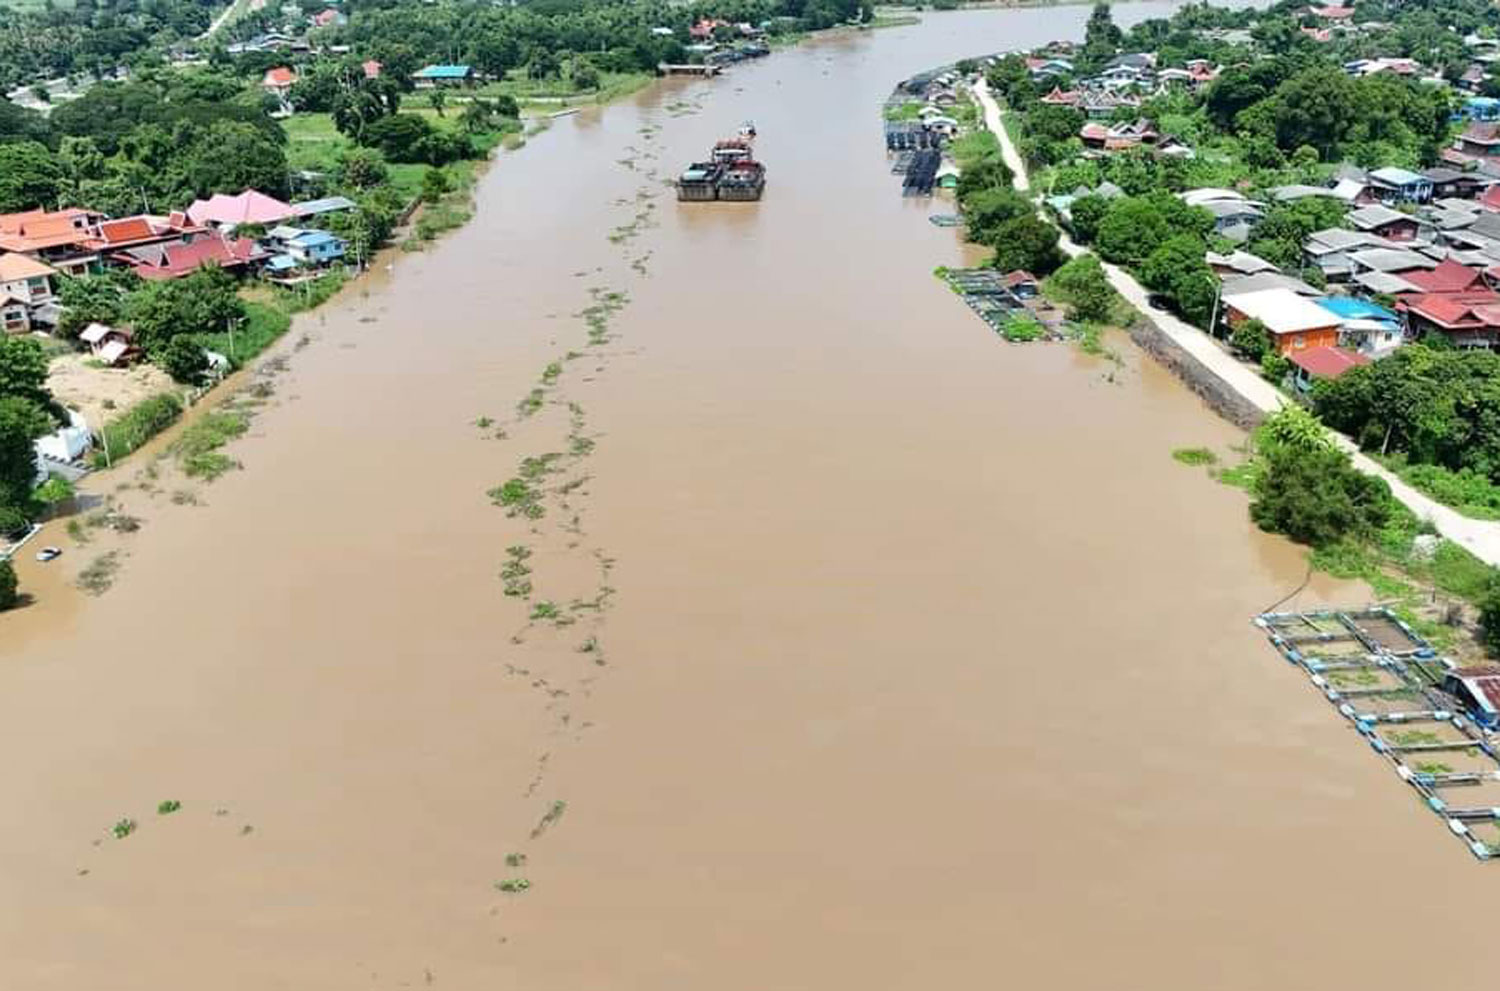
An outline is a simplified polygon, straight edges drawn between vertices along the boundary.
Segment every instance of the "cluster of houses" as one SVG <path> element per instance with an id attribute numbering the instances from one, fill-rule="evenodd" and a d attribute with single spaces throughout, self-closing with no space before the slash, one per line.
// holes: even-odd
<path id="1" fill-rule="evenodd" d="M 218 195 L 194 202 L 187 210 L 162 216 L 149 215 L 115 218 L 85 208 L 41 209 L 0 216 L 0 324 L 6 333 L 26 333 L 54 329 L 62 315 L 55 278 L 95 273 L 107 268 L 128 269 L 152 281 L 180 279 L 207 265 L 239 275 L 259 274 L 271 281 L 290 286 L 315 277 L 344 258 L 348 247 L 342 239 L 314 226 L 329 215 L 355 208 L 354 202 L 341 196 L 290 204 L 250 189 L 236 195 Z M 124 361 L 134 354 L 120 351 L 113 360 Z M 85 342 L 102 347 L 107 339 Z"/>
<path id="2" fill-rule="evenodd" d="M 1436 333 L 1460 348 L 1500 348 L 1500 177 L 1442 166 L 1418 172 L 1395 168 L 1366 171 L 1346 165 L 1329 187 L 1283 187 L 1269 191 L 1277 200 L 1328 195 L 1349 205 L 1343 226 L 1311 232 L 1302 245 L 1303 270 L 1317 269 L 1326 288 L 1318 289 L 1243 251 L 1209 257 L 1209 262 L 1222 276 L 1222 314 L 1229 328 L 1254 317 L 1271 331 L 1277 351 L 1297 365 L 1299 384 L 1340 374 L 1349 368 L 1386 355 L 1405 342 Z M 1182 194 L 1191 202 L 1207 197 L 1207 206 L 1238 217 L 1240 234 L 1253 227 L 1265 206 L 1226 189 Z"/>
<path id="3" fill-rule="evenodd" d="M 317 51 L 318 47 L 309 37 L 309 32 L 344 26 L 348 21 L 347 15 L 335 6 L 321 5 L 309 12 L 297 4 L 286 4 L 279 7 L 280 18 L 272 29 L 245 40 L 229 44 L 226 49 L 230 55 L 279 52 L 308 53 Z M 327 49 L 336 55 L 348 49 L 333 45 Z M 189 51 L 189 57 L 198 54 Z"/>
<path id="4" fill-rule="evenodd" d="M 1155 122 L 1143 117 L 1123 122 L 1114 122 L 1121 112 L 1136 111 L 1148 100 L 1173 88 L 1196 90 L 1215 81 L 1222 69 L 1208 60 L 1194 59 L 1179 67 L 1159 68 L 1156 53 L 1129 53 L 1116 56 L 1098 73 L 1063 85 L 1063 81 L 1075 79 L 1071 45 L 1059 44 L 1026 56 L 1027 71 L 1034 83 L 1052 87 L 1039 99 L 1043 104 L 1077 109 L 1088 119 L 1078 134 L 1089 157 L 1142 147 L 1150 148 L 1160 155 L 1191 158 L 1194 151 L 1178 138 L 1160 133 Z"/>

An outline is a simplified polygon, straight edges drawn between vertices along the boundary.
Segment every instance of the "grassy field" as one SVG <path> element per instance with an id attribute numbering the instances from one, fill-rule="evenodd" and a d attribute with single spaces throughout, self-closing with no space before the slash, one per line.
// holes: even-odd
<path id="1" fill-rule="evenodd" d="M 299 114 L 279 122 L 288 136 L 287 153 L 288 164 L 292 169 L 325 172 L 334 172 L 343 153 L 355 147 L 355 143 L 337 131 L 329 114 Z M 426 166 L 421 164 L 389 163 L 391 186 L 398 191 L 405 200 L 411 200 L 419 193 Z M 438 121 L 436 114 L 429 110 L 411 110 L 434 121 Z"/>
<path id="2" fill-rule="evenodd" d="M 530 103 L 563 104 L 604 103 L 644 87 L 654 78 L 650 73 L 639 72 L 629 73 L 604 72 L 600 74 L 600 87 L 595 91 L 578 91 L 565 79 L 532 80 L 527 78 L 522 70 L 511 70 L 506 79 L 487 83 L 471 92 L 486 97 L 509 95 L 522 104 Z M 449 92 L 450 101 L 463 100 L 463 92 Z"/>

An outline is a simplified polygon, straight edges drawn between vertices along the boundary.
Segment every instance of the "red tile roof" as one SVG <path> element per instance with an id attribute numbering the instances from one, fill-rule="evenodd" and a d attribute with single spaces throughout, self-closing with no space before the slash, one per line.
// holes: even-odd
<path id="1" fill-rule="evenodd" d="M 262 86 L 271 87 L 287 87 L 296 82 L 297 77 L 295 72 L 291 68 L 283 66 L 270 69 L 265 73 Z"/>
<path id="2" fill-rule="evenodd" d="M 152 280 L 174 279 L 186 276 L 205 265 L 223 268 L 236 268 L 265 256 L 253 240 L 246 238 L 233 239 L 216 234 L 195 238 L 188 243 L 180 242 L 146 246 L 122 252 L 114 257 L 131 265 L 141 277 Z"/>
<path id="3" fill-rule="evenodd" d="M 107 245 L 116 245 L 150 238 L 154 232 L 149 222 L 143 217 L 131 217 L 101 223 L 98 228 L 99 239 Z"/>
<path id="4" fill-rule="evenodd" d="M 381 74 L 383 66 L 380 61 L 371 59 L 362 63 L 362 69 L 364 74 L 367 79 L 371 79 L 378 78 Z"/>
<path id="5" fill-rule="evenodd" d="M 1478 201 L 1485 210 L 1492 212 L 1500 212 L 1500 184 L 1491 185 L 1483 194 Z"/>
<path id="6" fill-rule="evenodd" d="M 1482 281 L 1482 274 L 1479 270 L 1465 266 L 1451 258 L 1442 261 L 1436 268 L 1429 270 L 1415 270 L 1403 273 L 1400 277 L 1424 293 L 1453 293 L 1470 289 Z"/>
<path id="7" fill-rule="evenodd" d="M 1500 327 L 1500 294 L 1488 289 L 1429 294 L 1409 297 L 1402 301 L 1406 309 L 1448 330 L 1475 330 Z"/>
<path id="8" fill-rule="evenodd" d="M 1321 346 L 1298 351 L 1289 355 L 1291 362 L 1315 377 L 1330 379 L 1336 378 L 1352 368 L 1371 363 L 1366 356 L 1338 348 Z"/>

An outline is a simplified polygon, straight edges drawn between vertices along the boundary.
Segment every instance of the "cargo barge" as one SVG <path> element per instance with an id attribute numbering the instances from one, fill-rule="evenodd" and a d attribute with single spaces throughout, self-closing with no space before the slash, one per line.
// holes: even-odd
<path id="1" fill-rule="evenodd" d="M 678 200 L 686 202 L 703 202 L 716 200 L 746 202 L 760 200 L 767 180 L 765 166 L 753 158 L 754 127 L 748 123 L 739 137 L 717 142 L 711 152 L 711 160 L 689 164 L 677 181 Z"/>

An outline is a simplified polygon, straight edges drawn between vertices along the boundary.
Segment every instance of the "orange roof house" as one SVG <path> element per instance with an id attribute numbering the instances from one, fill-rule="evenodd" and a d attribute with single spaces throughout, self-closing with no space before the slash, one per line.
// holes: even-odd
<path id="1" fill-rule="evenodd" d="M 92 226 L 103 218 L 104 214 L 79 208 L 68 208 L 60 211 L 36 210 L 0 215 L 0 250 L 27 255 L 49 263 L 69 274 L 80 274 L 97 260 L 97 256 L 87 245 Z"/>
<path id="2" fill-rule="evenodd" d="M 296 82 L 298 77 L 295 71 L 291 67 L 281 66 L 268 69 L 263 77 L 262 86 L 267 92 L 280 96 L 284 96 Z"/>

